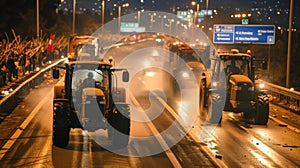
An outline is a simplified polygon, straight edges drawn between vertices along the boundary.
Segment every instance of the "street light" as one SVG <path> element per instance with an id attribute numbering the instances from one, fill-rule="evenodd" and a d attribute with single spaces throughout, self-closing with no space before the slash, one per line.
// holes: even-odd
<path id="1" fill-rule="evenodd" d="M 174 21 L 174 19 L 169 19 L 169 28 L 171 30 L 169 30 L 171 34 L 172 28 L 172 24 Z"/>
<path id="2" fill-rule="evenodd" d="M 118 8 L 118 33 L 120 34 L 121 19 L 121 8 L 124 7 L 129 7 L 129 3 L 124 3 L 126 4 L 119 5 Z"/>
<path id="3" fill-rule="evenodd" d="M 140 26 L 140 18 L 141 12 L 142 11 L 138 10 L 138 26 Z"/>
<path id="4" fill-rule="evenodd" d="M 179 33 L 178 28 L 179 23 L 180 25 L 180 21 L 177 21 L 176 24 L 176 28 L 175 29 L 176 33 Z"/>
<path id="5" fill-rule="evenodd" d="M 105 9 L 105 0 L 102 0 L 102 8 L 101 6 L 102 14 L 102 27 L 104 25 L 104 21 Z"/>
<path id="6" fill-rule="evenodd" d="M 152 28 L 154 20 L 154 16 L 158 15 L 156 13 L 150 14 L 149 12 L 150 18 L 151 16 L 150 21 L 150 27 Z"/>
<path id="7" fill-rule="evenodd" d="M 76 8 L 76 0 L 73 0 L 73 17 L 72 21 L 73 19 L 72 24 L 73 22 L 72 27 L 72 34 L 75 34 L 75 22 Z"/>
<path id="8" fill-rule="evenodd" d="M 36 29 L 37 33 L 36 31 L 37 35 L 37 39 L 39 39 L 39 0 L 36 0 L 36 17 L 37 15 L 36 20 Z"/>
<path id="9" fill-rule="evenodd" d="M 290 9 L 289 13 L 290 11 L 289 20 L 289 26 L 288 39 L 288 43 L 287 60 L 287 64 L 286 81 L 286 88 L 289 88 L 290 86 L 290 68 L 291 52 L 291 44 L 292 32 L 292 28 L 293 12 L 293 0 L 290 0 Z"/>
<path id="10" fill-rule="evenodd" d="M 208 25 L 208 8 L 209 0 L 206 0 L 206 27 L 210 27 Z M 206 32 L 207 34 L 207 30 L 206 28 Z"/>
<path id="11" fill-rule="evenodd" d="M 200 4 L 195 2 L 194 0 L 192 3 L 193 6 L 196 6 L 196 12 L 194 14 L 194 24 L 198 23 L 197 22 L 197 19 L 200 8 Z"/>
<path id="12" fill-rule="evenodd" d="M 164 27 L 163 29 L 164 25 L 164 19 L 166 19 L 166 15 L 162 16 L 161 17 L 161 29 L 162 33 L 163 31 Z"/>

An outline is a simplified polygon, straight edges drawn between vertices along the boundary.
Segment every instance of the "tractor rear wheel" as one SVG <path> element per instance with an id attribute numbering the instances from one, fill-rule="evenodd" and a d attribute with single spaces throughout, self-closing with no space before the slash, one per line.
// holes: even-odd
<path id="1" fill-rule="evenodd" d="M 53 144 L 58 147 L 62 147 L 62 148 L 67 146 L 68 145 L 69 137 L 70 128 L 68 124 L 67 118 L 67 114 L 64 113 L 66 112 L 60 111 L 56 112 L 54 112 L 53 119 Z"/>
<path id="2" fill-rule="evenodd" d="M 268 120 L 269 116 L 269 103 L 263 104 L 265 103 L 260 102 L 259 101 L 255 112 L 254 121 L 255 119 L 255 124 L 263 125 L 267 125 Z"/>

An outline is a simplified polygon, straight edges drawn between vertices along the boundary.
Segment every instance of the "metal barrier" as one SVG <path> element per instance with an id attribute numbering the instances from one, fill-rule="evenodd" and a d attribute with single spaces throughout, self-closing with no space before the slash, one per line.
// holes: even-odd
<path id="1" fill-rule="evenodd" d="M 29 92 L 30 88 L 32 88 L 37 85 L 41 83 L 45 78 L 44 79 L 44 74 L 48 72 L 50 70 L 55 66 L 66 61 L 68 59 L 64 58 L 44 68 L 25 81 L 23 82 L 19 85 L 9 94 L 0 100 L 0 114 L 3 115 L 8 115 L 18 104 L 18 100 L 19 102 L 20 98 L 26 96 Z"/>
<path id="2" fill-rule="evenodd" d="M 256 82 L 264 84 L 265 89 L 267 89 L 273 97 L 272 102 L 278 104 L 278 103 L 286 105 L 290 110 L 300 112 L 300 92 L 292 90 L 291 90 L 287 88 L 270 83 L 262 80 L 259 80 Z"/>

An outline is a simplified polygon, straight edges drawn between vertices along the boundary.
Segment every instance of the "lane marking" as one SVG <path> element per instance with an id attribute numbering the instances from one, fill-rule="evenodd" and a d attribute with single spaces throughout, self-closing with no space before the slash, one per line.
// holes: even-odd
<path id="1" fill-rule="evenodd" d="M 288 128 L 293 131 L 299 134 L 300 133 L 300 129 L 299 129 L 288 124 L 283 121 L 280 120 L 274 117 L 270 116 L 269 117 L 270 119 L 278 123 L 278 124 L 287 125 L 287 129 Z"/>
<path id="2" fill-rule="evenodd" d="M 251 136 L 253 137 L 247 140 L 254 146 L 254 148 L 258 149 L 259 151 L 265 155 L 276 164 L 279 165 L 280 165 L 280 167 L 292 167 L 296 166 L 296 165 L 282 155 L 277 152 L 278 151 L 273 150 L 273 148 L 268 146 L 268 145 L 258 138 L 257 137 L 256 133 L 251 130 L 252 129 L 247 129 L 247 128 L 239 124 L 238 126 Z M 250 150 L 249 150 L 252 155 L 259 161 L 266 166 L 269 167 L 271 166 L 271 163 L 265 159 L 265 157 L 254 151 Z M 284 124 L 286 123 L 279 121 L 281 120 L 275 119 L 277 120 L 279 124 Z M 270 116 L 268 117 L 272 119 L 274 117 Z M 274 158 L 277 158 L 275 161 Z M 233 116 L 228 116 L 231 117 Z"/>
<path id="3" fill-rule="evenodd" d="M 42 100 L 33 110 L 30 114 L 23 122 L 20 126 L 4 145 L 0 151 L 3 151 L 0 154 L 0 160 L 2 160 L 4 156 L 13 145 L 23 132 L 31 121 L 42 107 L 53 93 L 54 92 L 49 92 Z"/>
<path id="4" fill-rule="evenodd" d="M 147 122 L 147 124 L 150 129 L 153 133 L 155 135 L 156 135 L 155 137 L 158 141 L 164 150 L 165 149 L 169 149 L 165 151 L 165 152 L 170 161 L 175 168 L 180 168 L 182 167 L 180 163 L 173 152 L 170 150 L 168 145 L 160 134 L 160 133 L 156 128 L 152 122 Z M 134 94 L 129 94 L 131 101 L 134 101 L 132 102 L 140 107 L 142 107 L 141 106 L 137 100 L 133 95 Z M 147 117 L 147 115 L 143 116 L 146 117 Z M 148 119 L 150 120 L 149 117 Z"/>
<path id="5" fill-rule="evenodd" d="M 195 134 L 191 131 L 187 131 L 186 128 L 184 128 L 183 120 L 177 114 L 173 108 L 169 105 L 154 92 L 152 92 L 154 95 L 165 108 L 168 112 L 169 111 L 172 116 L 176 119 L 179 124 L 195 142 L 198 142 L 198 139 L 197 139 Z M 219 159 L 218 160 L 215 156 L 214 158 L 214 153 L 206 146 L 200 146 L 198 147 L 202 148 L 209 157 L 210 159 L 214 161 L 217 166 L 223 168 L 227 168 L 227 164 L 226 166 L 225 163 Z M 144 86 L 150 91 L 145 82 L 144 81 L 140 79 Z M 171 150 L 168 151 L 172 152 L 173 157 L 175 157 L 176 161 L 177 162 L 178 162 L 177 158 Z M 153 124 L 151 123 L 156 131 L 158 131 L 157 130 Z M 132 96 L 133 97 L 135 98 L 136 97 Z M 135 99 L 134 99 L 135 101 L 137 100 Z M 160 138 L 162 138 L 161 135 Z M 209 132 L 208 134 L 210 135 Z M 163 141 L 165 142 L 164 139 Z M 175 165 L 174 167 L 176 167 Z"/>
<path id="6" fill-rule="evenodd" d="M 162 105 L 164 105 L 167 110 L 169 111 L 172 116 L 176 118 L 178 123 L 182 126 L 184 125 L 182 120 L 177 118 L 179 117 L 173 108 L 171 107 L 162 99 L 155 93 L 153 93 Z M 214 153 L 211 151 L 209 147 L 205 146 L 200 146 L 207 154 L 210 158 L 212 160 L 216 163 L 218 167 L 227 168 L 227 167 L 224 162 L 219 159 L 218 160 L 215 156 L 214 158 Z M 186 128 L 182 127 L 187 133 L 195 142 L 199 142 L 197 137 L 191 130 L 189 131 L 186 130 Z M 208 135 L 212 135 L 210 133 L 206 132 L 206 130 L 202 130 L 205 131 Z"/>

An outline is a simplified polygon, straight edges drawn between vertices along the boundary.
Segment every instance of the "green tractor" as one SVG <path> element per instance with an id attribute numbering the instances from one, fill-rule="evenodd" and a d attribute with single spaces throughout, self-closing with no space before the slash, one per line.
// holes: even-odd
<path id="1" fill-rule="evenodd" d="M 118 147 L 123 147 L 128 146 L 130 130 L 130 109 L 128 104 L 126 104 L 126 95 L 125 88 L 117 87 L 117 71 L 122 72 L 122 82 L 128 82 L 129 78 L 128 70 L 124 69 L 113 69 L 111 63 L 94 61 L 70 61 L 63 67 L 53 69 L 53 78 L 58 79 L 60 75 L 59 69 L 64 69 L 65 73 L 64 78 L 64 82 L 59 82 L 54 88 L 53 113 L 53 145 L 60 147 L 65 147 L 68 145 L 70 129 L 73 128 L 81 128 L 90 132 L 92 132 L 101 129 L 107 130 L 107 136 L 111 141 L 113 146 Z"/>
<path id="2" fill-rule="evenodd" d="M 255 60 L 255 56 L 251 56 L 250 52 L 244 53 L 239 53 L 239 50 L 234 49 L 230 52 L 218 53 L 217 58 L 211 61 L 210 73 L 203 74 L 202 82 L 204 87 L 203 91 L 204 95 L 204 102 L 211 110 L 211 116 L 213 116 L 215 122 L 221 122 L 222 116 L 221 118 L 222 113 L 218 112 L 223 107 L 219 107 L 219 103 L 221 99 L 225 100 L 225 107 L 222 109 L 225 111 L 230 111 L 236 113 L 242 113 L 246 121 L 261 125 L 266 125 L 268 121 L 269 113 L 269 98 L 266 92 L 263 88 L 258 87 L 255 81 L 255 70 L 256 68 L 254 64 L 257 61 L 262 61 L 262 67 L 265 68 L 265 62 L 262 60 Z M 223 96 L 219 96 L 218 93 L 223 90 L 225 91 L 226 98 Z M 212 95 L 212 89 L 215 92 Z M 210 76 L 207 74 L 210 74 L 211 78 L 206 76 Z"/>

